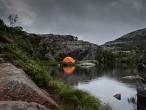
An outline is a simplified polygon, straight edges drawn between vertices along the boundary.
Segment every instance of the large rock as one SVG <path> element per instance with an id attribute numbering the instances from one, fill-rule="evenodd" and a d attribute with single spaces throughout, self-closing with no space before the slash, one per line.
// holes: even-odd
<path id="1" fill-rule="evenodd" d="M 137 95 L 142 97 L 146 98 L 146 83 L 140 80 L 138 80 L 137 83 Z"/>
<path id="2" fill-rule="evenodd" d="M 41 51 L 43 48 L 44 52 L 43 50 L 44 55 L 48 55 L 49 54 L 53 56 L 54 56 L 55 59 L 63 57 L 62 60 L 64 57 L 62 56 L 70 56 L 77 60 L 92 60 L 96 59 L 97 56 L 100 52 L 101 54 L 101 47 L 95 44 L 84 41 L 79 40 L 78 41 L 76 37 L 68 35 L 59 35 L 61 36 L 53 35 L 41 35 L 45 38 L 41 40 L 39 45 L 40 45 L 41 49 L 40 47 Z M 47 50 L 49 49 L 50 51 Z"/>
<path id="3" fill-rule="evenodd" d="M 143 77 L 141 78 L 145 79 L 146 82 L 146 49 L 145 52 L 141 55 L 138 68 L 139 68 L 139 73 L 138 73 L 140 77 Z"/>
<path id="4" fill-rule="evenodd" d="M 142 97 L 141 98 L 138 94 L 137 99 L 137 110 L 146 110 L 146 98 Z"/>
<path id="5" fill-rule="evenodd" d="M 141 55 L 139 63 L 139 70 L 138 74 L 141 78 L 143 80 L 138 80 L 137 83 L 137 95 L 140 97 L 144 98 L 146 101 L 146 51 Z"/>
<path id="6" fill-rule="evenodd" d="M 17 68 L 13 65 L 9 63 L 4 63 L 0 64 L 0 101 L 15 101 L 20 100 L 28 102 L 35 102 L 40 104 L 46 106 L 46 107 L 51 109 L 57 107 L 57 106 L 56 102 L 51 99 L 48 95 L 48 94 L 44 92 L 38 87 L 37 86 L 34 82 L 30 80 L 23 70 Z"/>
<path id="7" fill-rule="evenodd" d="M 82 61 L 79 61 L 77 65 L 78 66 L 85 68 L 95 67 L 98 63 L 96 60 L 86 60 Z"/>
<path id="8" fill-rule="evenodd" d="M 51 110 L 46 108 L 46 107 L 36 103 L 32 102 L 28 103 L 29 102 L 19 101 L 0 101 L 0 110 Z"/>

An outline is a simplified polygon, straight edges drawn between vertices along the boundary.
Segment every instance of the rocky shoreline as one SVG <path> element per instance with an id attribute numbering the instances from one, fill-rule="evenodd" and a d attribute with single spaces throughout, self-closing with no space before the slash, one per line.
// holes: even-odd
<path id="1" fill-rule="evenodd" d="M 139 73 L 137 74 L 144 80 L 138 80 L 137 86 L 137 90 L 138 94 L 137 95 L 141 97 L 146 98 L 146 49 L 142 55 L 141 55 L 138 68 L 139 69 Z"/>
<path id="2" fill-rule="evenodd" d="M 22 110 L 27 110 L 27 109 L 32 108 L 34 110 L 44 110 L 53 109 L 59 105 L 50 97 L 49 98 L 49 94 L 40 88 L 29 78 L 23 70 L 16 67 L 12 64 L 11 63 L 7 63 L 1 62 L 0 67 L 0 77 L 1 75 L 0 82 L 0 109 L 4 109 L 12 108 L 9 110 L 13 110 L 13 108 L 18 108 Z M 3 60 L 1 59 L 1 61 L 5 61 Z"/>

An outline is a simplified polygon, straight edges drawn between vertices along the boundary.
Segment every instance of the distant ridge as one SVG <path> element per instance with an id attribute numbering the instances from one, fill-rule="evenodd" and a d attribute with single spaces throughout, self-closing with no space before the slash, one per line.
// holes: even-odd
<path id="1" fill-rule="evenodd" d="M 143 43 L 146 42 L 146 28 L 142 29 L 140 29 L 129 33 L 125 35 L 124 35 L 121 37 L 112 41 L 106 42 L 106 43 L 102 45 L 102 47 L 110 49 L 121 50 L 131 50 L 134 43 L 141 43 L 139 42 Z M 127 48 L 124 47 L 127 46 Z"/>

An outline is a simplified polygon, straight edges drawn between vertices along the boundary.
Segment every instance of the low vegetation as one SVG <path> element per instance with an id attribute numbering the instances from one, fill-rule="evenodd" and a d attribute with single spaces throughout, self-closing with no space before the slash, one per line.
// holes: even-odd
<path id="1" fill-rule="evenodd" d="M 17 42 L 14 42 L 11 38 L 13 34 L 13 32 L 16 33 L 14 29 L 13 31 L 13 28 L 7 28 L 1 20 L 0 27 L 0 57 L 5 58 L 3 59 L 7 62 L 10 62 L 17 66 L 18 67 L 24 70 L 35 83 L 40 87 L 46 90 L 50 95 L 59 105 L 59 107 L 55 109 L 60 110 L 109 110 L 111 109 L 108 105 L 104 104 L 87 92 L 80 90 L 76 89 L 70 85 L 65 84 L 61 81 L 57 79 L 51 77 L 48 73 L 48 66 L 46 65 L 57 65 L 57 62 L 53 63 L 55 62 L 44 61 L 41 57 L 40 60 L 36 53 L 34 53 L 37 48 L 38 50 L 38 47 L 33 47 L 33 43 L 35 43 L 35 41 L 33 39 L 31 43 L 29 38 L 25 38 L 26 42 L 20 40 L 22 40 L 23 39 L 19 39 L 25 36 L 24 32 L 20 33 L 20 30 L 17 34 L 18 36 Z"/>

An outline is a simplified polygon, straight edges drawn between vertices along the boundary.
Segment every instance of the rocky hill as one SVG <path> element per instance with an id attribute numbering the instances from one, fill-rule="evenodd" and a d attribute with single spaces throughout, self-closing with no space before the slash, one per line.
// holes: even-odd
<path id="1" fill-rule="evenodd" d="M 19 27 L 8 27 L 4 25 L 5 24 L 1 22 L 0 27 L 0 40 L 4 42 L 12 42 L 14 43 L 23 51 L 29 56 L 31 56 L 37 58 L 45 59 L 50 60 L 61 60 L 66 56 L 71 56 L 77 60 L 91 60 L 95 59 L 98 54 L 99 53 L 101 52 L 101 48 L 98 45 L 84 41 L 80 40 L 79 41 L 77 37 L 70 35 L 63 35 L 45 34 L 34 34 L 25 32 L 21 30 L 23 28 Z"/>
<path id="2" fill-rule="evenodd" d="M 124 51 L 128 51 L 138 48 L 136 47 L 143 48 L 146 44 L 146 28 L 138 30 L 137 30 L 129 33 L 113 41 L 108 42 L 103 45 L 102 46 L 107 49 Z"/>
<path id="3" fill-rule="evenodd" d="M 85 41 L 77 40 L 79 38 L 69 35 L 53 35 L 47 34 L 49 35 L 38 35 L 45 38 L 41 39 L 39 44 L 40 46 L 43 50 L 45 56 L 50 58 L 53 59 L 57 59 L 61 60 L 64 57 L 69 55 L 78 60 L 91 60 L 95 59 L 97 55 L 101 50 L 101 49 L 98 45 L 90 43 Z"/>

